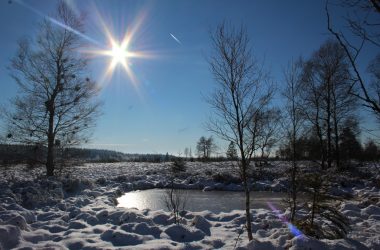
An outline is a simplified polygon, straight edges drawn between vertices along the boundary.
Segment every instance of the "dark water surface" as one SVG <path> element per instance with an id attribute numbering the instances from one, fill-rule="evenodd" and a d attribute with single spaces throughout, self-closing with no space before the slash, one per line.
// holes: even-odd
<path id="1" fill-rule="evenodd" d="M 194 211 L 198 211 L 209 210 L 215 213 L 224 212 L 228 212 L 236 209 L 245 210 L 245 197 L 243 192 L 223 191 L 209 191 L 205 192 L 200 190 L 186 190 L 185 194 L 187 198 L 185 210 Z M 162 209 L 167 211 L 164 201 L 164 199 L 167 189 L 151 189 L 149 190 L 129 192 L 118 198 L 118 207 L 144 209 L 148 208 L 152 210 L 158 210 Z M 255 209 L 260 208 L 270 209 L 267 202 L 269 202 L 279 209 L 283 207 L 282 200 L 286 197 L 285 193 L 272 192 L 268 191 L 251 191 L 251 208 Z"/>

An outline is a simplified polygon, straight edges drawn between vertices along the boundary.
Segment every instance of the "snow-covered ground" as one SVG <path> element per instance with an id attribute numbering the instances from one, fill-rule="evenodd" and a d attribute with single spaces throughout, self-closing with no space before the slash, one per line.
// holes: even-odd
<path id="1" fill-rule="evenodd" d="M 352 229 L 345 239 L 335 240 L 319 240 L 303 236 L 295 237 L 273 211 L 262 209 L 252 209 L 254 240 L 249 243 L 243 227 L 245 220 L 244 211 L 235 210 L 228 213 L 214 214 L 208 211 L 184 213 L 180 225 L 175 225 L 170 213 L 162 211 L 140 210 L 116 207 L 116 198 L 131 190 L 167 187 L 170 183 L 169 164 L 137 163 L 111 163 L 107 164 L 87 164 L 70 168 L 70 174 L 63 173 L 59 178 L 44 178 L 44 168 L 26 171 L 26 166 L 14 166 L 7 169 L 0 166 L 0 249 L 121 249 L 234 249 L 236 243 L 236 249 L 380 249 L 380 189 L 371 181 L 358 181 L 354 186 L 350 178 L 342 178 L 335 191 L 352 194 L 353 198 L 341 202 L 339 206 L 341 212 L 349 218 Z M 210 190 L 241 190 L 232 163 L 194 163 L 187 163 L 187 171 L 178 176 L 175 181 L 177 187 Z M 279 191 L 284 190 L 286 182 L 283 176 L 283 163 L 277 163 L 272 167 L 266 168 L 260 181 L 252 184 L 254 190 L 270 190 Z"/>

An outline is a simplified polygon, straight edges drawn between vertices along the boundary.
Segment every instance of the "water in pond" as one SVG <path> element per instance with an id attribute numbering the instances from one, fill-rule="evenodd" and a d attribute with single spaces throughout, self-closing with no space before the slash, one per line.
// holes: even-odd
<path id="1" fill-rule="evenodd" d="M 245 197 L 243 192 L 223 191 L 210 191 L 204 192 L 200 190 L 186 190 L 187 201 L 186 203 L 185 210 L 194 211 L 198 211 L 209 210 L 215 213 L 224 212 L 228 212 L 236 209 L 245 210 Z M 148 208 L 152 210 L 158 210 L 162 209 L 168 211 L 163 201 L 166 190 L 164 189 L 151 189 L 149 190 L 129 192 L 118 198 L 118 207 L 144 209 Z M 267 204 L 268 201 L 278 208 L 282 208 L 282 200 L 286 197 L 286 193 L 282 193 L 263 191 L 251 192 L 251 208 L 263 208 L 270 209 Z"/>

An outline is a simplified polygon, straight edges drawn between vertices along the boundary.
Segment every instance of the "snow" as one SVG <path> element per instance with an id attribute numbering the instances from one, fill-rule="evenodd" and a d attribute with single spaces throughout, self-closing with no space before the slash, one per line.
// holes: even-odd
<path id="1" fill-rule="evenodd" d="M 168 187 L 170 180 L 168 164 L 138 163 L 112 163 L 108 164 L 87 164 L 70 168 L 70 174 L 64 173 L 61 177 L 49 178 L 43 177 L 43 167 L 26 171 L 26 167 L 21 165 L 6 169 L 0 167 L 0 249 L 120 249 L 196 249 L 233 249 L 236 243 L 236 249 L 380 249 L 380 189 L 370 181 L 365 181 L 358 185 L 337 187 L 336 192 L 346 193 L 352 197 L 341 202 L 338 209 L 349 218 L 352 228 L 345 239 L 333 240 L 318 240 L 304 235 L 296 237 L 290 233 L 287 225 L 281 221 L 275 213 L 266 209 L 252 209 L 252 225 L 254 241 L 248 242 L 244 229 L 245 211 L 237 210 L 216 214 L 208 211 L 184 213 L 179 225 L 174 224 L 174 219 L 170 213 L 161 210 L 155 211 L 147 209 L 141 210 L 116 207 L 116 198 L 128 191 L 140 189 Z M 204 190 L 241 190 L 240 184 L 230 180 L 236 180 L 232 163 L 188 163 L 188 171 L 174 180 L 177 187 Z M 266 179 L 251 184 L 252 189 L 282 191 L 286 186 L 282 171 L 278 168 L 266 169 Z"/>

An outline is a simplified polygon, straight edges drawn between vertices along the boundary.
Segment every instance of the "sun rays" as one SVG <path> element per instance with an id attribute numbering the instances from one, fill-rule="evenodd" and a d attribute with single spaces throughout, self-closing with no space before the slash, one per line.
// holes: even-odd
<path id="1" fill-rule="evenodd" d="M 146 15 L 145 11 L 139 13 L 133 21 L 127 22 L 129 24 L 122 30 L 114 29 L 113 21 L 106 23 L 103 17 L 95 7 L 95 18 L 97 21 L 97 25 L 101 28 L 103 36 L 105 37 L 107 42 L 102 46 L 97 46 L 80 51 L 95 57 L 103 57 L 108 60 L 107 65 L 103 73 L 98 80 L 100 87 L 103 87 L 111 82 L 113 75 L 114 77 L 115 72 L 120 70 L 126 75 L 127 79 L 135 88 L 138 91 L 139 82 L 133 69 L 133 66 L 137 59 L 141 59 L 154 58 L 153 53 L 147 51 L 135 49 L 142 46 L 135 46 L 143 44 L 141 33 L 141 27 Z M 121 33 L 124 35 L 122 39 L 115 38 Z"/>
<path id="2" fill-rule="evenodd" d="M 109 44 L 106 49 L 100 50 L 90 50 L 85 52 L 93 54 L 97 56 L 102 56 L 109 57 L 109 61 L 108 66 L 105 71 L 105 75 L 103 78 L 107 77 L 111 77 L 116 69 L 120 65 L 124 69 L 128 76 L 132 81 L 135 86 L 136 82 L 135 77 L 130 67 L 130 63 L 129 59 L 132 57 L 138 57 L 138 53 L 133 53 L 128 50 L 128 39 L 124 38 L 121 43 L 117 41 L 111 36 L 108 33 Z"/>
<path id="3" fill-rule="evenodd" d="M 105 21 L 105 14 L 98 11 L 102 8 L 94 4 L 91 7 L 92 25 L 93 31 L 97 31 L 92 36 L 87 35 L 52 17 L 41 12 L 37 9 L 22 0 L 15 0 L 16 3 L 44 18 L 51 23 L 80 37 L 86 42 L 86 45 L 78 49 L 78 53 L 86 54 L 89 59 L 99 58 L 102 66 L 105 70 L 100 70 L 96 81 L 99 88 L 101 89 L 112 83 L 129 83 L 134 87 L 138 95 L 141 96 L 138 77 L 135 74 L 137 66 L 139 59 L 149 59 L 157 57 L 157 53 L 151 50 L 145 49 L 151 45 L 146 43 L 146 25 L 143 25 L 148 13 L 148 8 L 141 8 L 134 16 L 135 18 L 124 20 L 131 15 L 124 14 L 118 17 L 113 15 Z M 81 15 L 74 0 L 64 0 L 65 4 L 71 8 L 77 15 Z M 113 78 L 117 71 L 117 78 Z"/>

